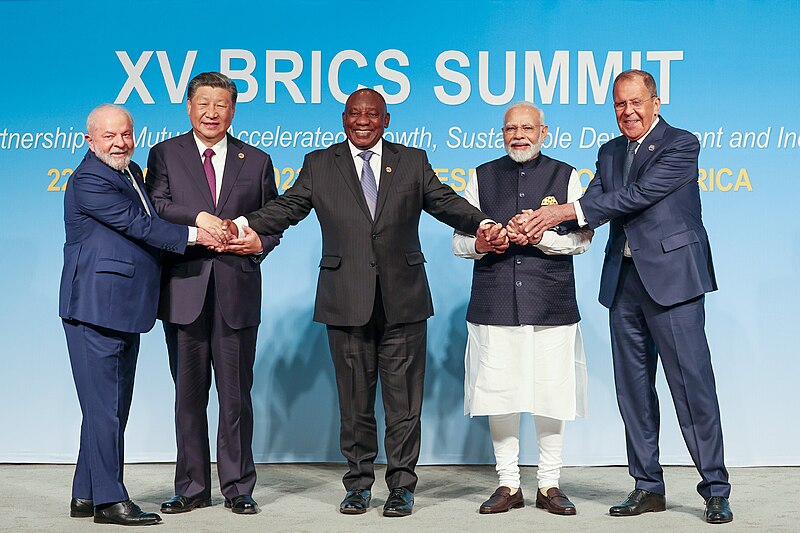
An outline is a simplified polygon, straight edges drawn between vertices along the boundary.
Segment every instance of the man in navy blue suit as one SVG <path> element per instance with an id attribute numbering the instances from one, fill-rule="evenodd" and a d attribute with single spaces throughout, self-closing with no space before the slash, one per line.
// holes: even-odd
<path id="1" fill-rule="evenodd" d="M 130 408 L 140 333 L 150 330 L 155 322 L 158 302 L 162 251 L 183 253 L 188 244 L 197 243 L 220 249 L 222 245 L 205 230 L 167 222 L 159 218 L 146 196 L 140 167 L 130 160 L 134 149 L 133 120 L 124 108 L 106 104 L 92 111 L 87 119 L 87 139 L 90 149 L 71 177 L 65 194 L 64 213 L 66 237 L 59 303 L 59 313 L 64 327 L 73 375 L 82 413 L 80 448 L 74 476 L 70 512 L 71 517 L 94 517 L 94 522 L 127 525 L 149 525 L 162 521 L 158 514 L 143 511 L 130 500 L 123 482 L 124 432 Z"/>
<path id="2" fill-rule="evenodd" d="M 609 221 L 611 225 L 600 285 L 600 302 L 610 309 L 610 325 L 615 378 L 619 408 L 625 425 L 629 471 L 637 484 L 624 503 L 609 508 L 611 516 L 628 516 L 666 510 L 663 470 L 658 462 L 659 409 L 655 386 L 657 362 L 660 356 L 686 446 L 702 478 L 696 489 L 706 502 L 705 519 L 710 523 L 727 523 L 734 518 L 728 502 L 730 486 L 723 456 L 723 441 L 713 369 L 705 332 L 704 294 L 717 289 L 707 233 L 702 222 L 698 178 L 699 141 L 690 133 L 670 126 L 659 115 L 660 101 L 653 76 L 640 70 L 629 70 L 616 77 L 613 92 L 617 121 L 622 135 L 603 145 L 599 150 L 596 173 L 582 198 L 573 204 L 546 207 L 531 213 L 524 230 L 533 237 L 564 220 L 574 220 L 593 229 Z"/>

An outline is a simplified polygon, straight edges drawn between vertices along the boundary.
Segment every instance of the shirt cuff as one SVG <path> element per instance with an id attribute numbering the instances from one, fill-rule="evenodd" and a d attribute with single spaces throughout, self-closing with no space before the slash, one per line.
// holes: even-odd
<path id="1" fill-rule="evenodd" d="M 581 207 L 580 205 L 580 201 L 576 200 L 573 204 L 575 210 L 576 218 L 577 222 L 580 227 L 586 226 L 587 222 Z"/>
<path id="2" fill-rule="evenodd" d="M 196 244 L 197 238 L 197 234 L 198 232 L 197 227 L 192 226 L 188 226 L 188 245 L 192 246 Z"/>
<path id="3" fill-rule="evenodd" d="M 245 226 L 249 227 L 249 222 L 244 216 L 240 216 L 233 220 L 234 224 L 236 224 L 238 232 L 238 238 L 244 238 L 245 234 L 243 228 Z"/>

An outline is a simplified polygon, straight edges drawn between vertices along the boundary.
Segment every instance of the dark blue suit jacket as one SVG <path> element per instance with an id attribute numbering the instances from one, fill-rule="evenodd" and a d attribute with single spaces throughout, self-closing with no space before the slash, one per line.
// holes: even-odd
<path id="1" fill-rule="evenodd" d="M 152 217 L 146 213 L 138 194 L 124 175 L 105 164 L 89 151 L 71 176 L 65 194 L 64 212 L 66 235 L 59 304 L 59 316 L 123 332 L 137 333 L 149 331 L 155 323 L 159 293 L 161 257 L 162 250 L 183 253 L 187 245 L 188 227 L 167 222 L 158 217 L 153 206 L 148 203 Z M 129 168 L 144 192 L 141 169 L 132 161 Z"/>
<path id="2" fill-rule="evenodd" d="M 654 301 L 663 306 L 674 305 L 717 289 L 708 237 L 702 221 L 698 177 L 699 142 L 692 133 L 669 126 L 661 117 L 659 123 L 645 138 L 634 159 L 627 187 L 622 184 L 622 169 L 628 142 L 623 135 L 603 144 L 599 151 L 596 174 L 579 202 L 590 228 L 595 228 L 611 220 L 610 232 L 601 279 L 599 300 L 605 307 L 611 307 L 616 292 L 623 256 L 624 241 L 628 241 L 636 268 L 648 293 Z"/>

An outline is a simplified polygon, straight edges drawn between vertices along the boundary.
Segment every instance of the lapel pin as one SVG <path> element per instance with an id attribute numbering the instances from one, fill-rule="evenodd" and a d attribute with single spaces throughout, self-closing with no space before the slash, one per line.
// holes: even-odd
<path id="1" fill-rule="evenodd" d="M 241 152 L 239 152 L 238 155 L 239 159 L 243 159 L 245 158 L 245 154 Z"/>
<path id="2" fill-rule="evenodd" d="M 648 151 L 653 152 L 655 150 L 655 146 L 651 144 L 651 145 L 648 146 Z"/>
<path id="3" fill-rule="evenodd" d="M 385 170 L 387 173 L 391 173 L 392 171 L 392 167 L 388 166 L 385 169 Z"/>

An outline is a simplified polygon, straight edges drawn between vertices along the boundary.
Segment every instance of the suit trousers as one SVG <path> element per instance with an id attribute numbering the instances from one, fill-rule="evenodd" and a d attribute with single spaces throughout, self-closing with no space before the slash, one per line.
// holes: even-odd
<path id="1" fill-rule="evenodd" d="M 681 431 L 691 457 L 701 476 L 697 489 L 704 499 L 714 496 L 728 497 L 730 493 L 727 470 L 724 465 L 723 439 L 711 357 L 704 329 L 705 318 L 704 295 L 670 307 L 659 306 L 648 294 L 631 259 L 625 259 L 623 263 L 616 295 L 610 310 L 610 325 L 616 390 L 619 408 L 625 427 L 629 468 L 630 475 L 636 480 L 636 488 L 664 495 L 665 488 L 658 447 L 660 419 L 658 397 L 654 386 L 659 355 L 673 400 Z"/>
<path id="2" fill-rule="evenodd" d="M 65 332 L 73 375 L 82 414 L 79 452 L 73 482 L 72 497 L 93 500 L 95 506 L 127 500 L 129 496 L 123 482 L 124 452 L 124 434 L 130 410 L 139 345 L 139 334 L 120 332 L 68 319 L 62 320 Z"/>
<path id="3" fill-rule="evenodd" d="M 327 326 L 329 341 L 336 376 L 341 420 L 340 439 L 341 450 L 348 463 L 349 471 L 342 477 L 346 490 L 371 488 L 375 479 L 374 462 L 378 452 L 377 429 L 374 411 L 377 383 L 380 379 L 386 422 L 384 445 L 387 459 L 386 483 L 389 489 L 405 488 L 413 492 L 417 482 L 415 471 L 420 451 L 421 423 L 420 419 L 423 398 L 427 331 L 427 321 L 398 324 L 387 324 L 380 291 L 378 287 L 372 315 L 367 325 L 353 327 Z"/>
<path id="4" fill-rule="evenodd" d="M 229 327 L 225 322 L 218 304 L 212 272 L 203 309 L 197 319 L 191 324 L 181 325 L 164 322 L 164 326 L 172 376 L 175 383 L 175 418 L 177 453 L 175 480 L 175 493 L 191 498 L 211 498 L 211 475 L 207 412 L 212 373 L 212 368 L 219 400 L 219 416 L 217 436 L 217 464 L 221 492 L 228 500 L 240 495 L 251 495 L 256 481 L 256 472 L 252 455 L 253 412 L 251 399 L 257 330 L 257 326 L 237 330 Z"/>

